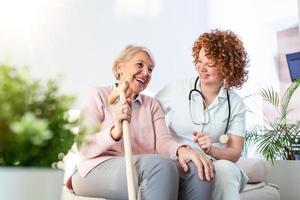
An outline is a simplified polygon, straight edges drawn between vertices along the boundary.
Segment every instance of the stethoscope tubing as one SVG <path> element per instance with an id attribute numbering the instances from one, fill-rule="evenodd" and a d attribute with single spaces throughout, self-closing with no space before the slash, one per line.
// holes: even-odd
<path id="1" fill-rule="evenodd" d="M 196 89 L 197 88 L 197 84 L 199 80 L 199 76 L 198 76 L 195 81 L 194 86 L 195 87 L 191 90 L 190 91 L 188 97 L 189 103 L 189 107 L 190 117 L 192 118 L 191 115 L 191 105 L 190 107 L 191 101 L 191 96 L 193 92 L 196 92 L 200 94 L 203 100 L 205 99 L 204 96 L 200 90 Z M 228 127 L 229 127 L 229 123 L 231 115 L 231 106 L 229 94 L 228 90 L 226 88 L 226 93 L 228 105 L 228 115 L 225 129 L 223 134 L 226 135 L 227 135 Z M 193 119 L 191 119 L 194 124 L 198 125 L 200 124 L 195 123 L 193 120 Z"/>

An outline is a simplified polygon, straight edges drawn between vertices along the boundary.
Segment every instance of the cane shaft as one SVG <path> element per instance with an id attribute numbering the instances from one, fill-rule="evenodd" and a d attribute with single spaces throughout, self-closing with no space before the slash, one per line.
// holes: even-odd
<path id="1" fill-rule="evenodd" d="M 130 137 L 129 132 L 129 125 L 128 121 L 124 120 L 122 123 L 122 127 L 124 144 L 126 171 L 127 182 L 128 194 L 129 200 L 136 200 L 136 196 L 134 178 L 134 173 L 132 157 L 132 153 Z M 121 102 L 123 102 L 125 98 L 126 99 L 124 91 L 120 93 L 120 98 Z"/>

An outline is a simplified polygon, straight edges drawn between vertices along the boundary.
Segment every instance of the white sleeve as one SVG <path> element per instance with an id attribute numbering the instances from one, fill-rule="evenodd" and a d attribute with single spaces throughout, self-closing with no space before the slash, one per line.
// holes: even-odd
<path id="1" fill-rule="evenodd" d="M 231 104 L 232 108 L 231 109 L 231 115 L 229 124 L 228 133 L 229 133 L 243 137 L 244 137 L 245 133 L 245 118 L 246 110 L 245 105 L 242 100 L 242 99 L 237 98 L 236 101 Z"/>
<path id="2" fill-rule="evenodd" d="M 175 84 L 169 83 L 160 90 L 159 91 L 155 96 L 155 97 L 159 102 L 164 111 L 165 115 L 170 111 L 171 107 L 171 100 L 176 96 L 173 93 L 173 85 Z"/>

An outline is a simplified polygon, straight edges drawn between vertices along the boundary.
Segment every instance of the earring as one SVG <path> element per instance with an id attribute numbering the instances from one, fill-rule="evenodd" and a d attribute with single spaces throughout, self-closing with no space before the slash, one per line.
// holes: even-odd
<path id="1" fill-rule="evenodd" d="M 115 82 L 115 86 L 118 87 L 119 83 L 119 82 L 118 78 Z"/>

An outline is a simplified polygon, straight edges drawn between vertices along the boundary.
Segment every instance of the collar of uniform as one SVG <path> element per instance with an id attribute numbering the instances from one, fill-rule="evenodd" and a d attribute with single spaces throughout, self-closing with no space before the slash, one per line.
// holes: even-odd
<path id="1" fill-rule="evenodd" d="M 219 98 L 226 99 L 227 97 L 226 90 L 223 85 L 222 85 L 219 92 L 218 97 Z"/>
<path id="2" fill-rule="evenodd" d="M 217 97 L 217 101 L 214 101 L 208 108 L 208 109 L 212 109 L 220 104 L 226 100 L 227 98 L 226 90 L 223 85 L 222 85 L 219 92 Z"/>
<path id="3" fill-rule="evenodd" d="M 210 110 L 214 108 L 219 105 L 222 101 L 226 100 L 227 98 L 226 90 L 223 85 L 222 85 L 217 96 L 217 100 L 216 98 L 212 103 L 212 104 L 209 105 L 207 109 Z M 199 91 L 201 91 L 201 90 L 198 84 L 196 85 L 198 86 L 196 86 Z"/>
<path id="4" fill-rule="evenodd" d="M 220 99 L 226 99 L 227 97 L 226 90 L 223 85 L 222 85 L 217 96 L 219 100 Z M 196 90 L 197 88 L 201 93 L 201 89 L 198 83 L 196 86 Z"/>

